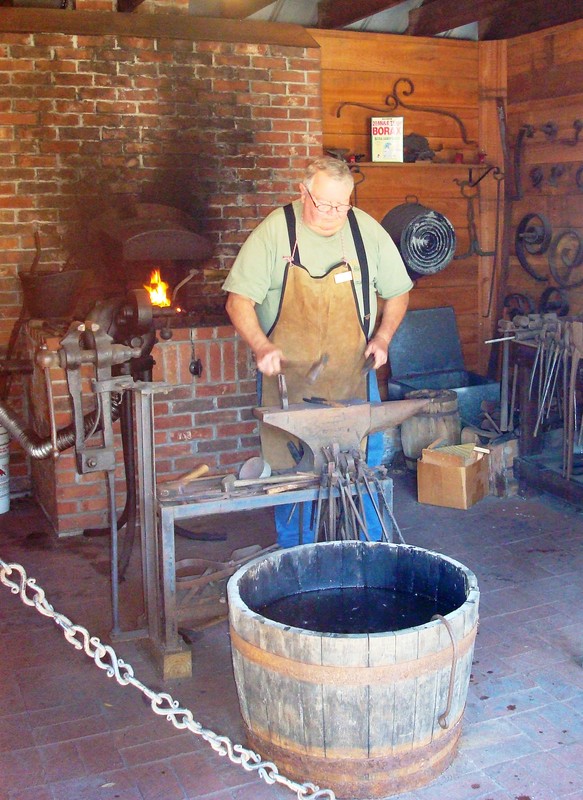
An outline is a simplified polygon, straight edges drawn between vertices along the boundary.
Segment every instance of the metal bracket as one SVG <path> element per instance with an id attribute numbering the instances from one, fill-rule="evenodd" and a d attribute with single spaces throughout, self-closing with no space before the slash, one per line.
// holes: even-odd
<path id="1" fill-rule="evenodd" d="M 414 93 L 415 88 L 413 83 L 409 78 L 401 77 L 396 80 L 391 91 L 385 98 L 385 107 L 381 108 L 363 103 L 346 101 L 341 103 L 336 110 L 336 117 L 339 118 L 344 107 L 351 106 L 363 108 L 382 113 L 389 111 L 393 111 L 400 107 L 413 111 L 435 114 L 445 116 L 453 120 L 457 125 L 459 129 L 461 138 L 465 144 L 477 144 L 476 141 L 468 139 L 467 132 L 464 123 L 455 113 L 445 110 L 437 108 L 411 104 L 403 100 L 399 95 L 399 88 L 402 83 L 406 88 L 402 89 L 402 96 L 408 97 Z"/>
<path id="2" fill-rule="evenodd" d="M 575 119 L 573 123 L 574 135 L 572 139 L 560 139 L 561 143 L 567 145 L 571 146 L 575 146 L 578 144 L 580 135 L 583 130 L 583 119 Z"/>

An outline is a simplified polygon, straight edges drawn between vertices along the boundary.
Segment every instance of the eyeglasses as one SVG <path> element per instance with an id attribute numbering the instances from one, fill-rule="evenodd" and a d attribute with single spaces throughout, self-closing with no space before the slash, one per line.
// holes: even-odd
<path id="1" fill-rule="evenodd" d="M 324 214 L 330 214 L 332 213 L 345 214 L 354 207 L 350 204 L 333 204 L 326 202 L 317 202 L 305 184 L 302 184 L 311 200 L 317 212 Z"/>

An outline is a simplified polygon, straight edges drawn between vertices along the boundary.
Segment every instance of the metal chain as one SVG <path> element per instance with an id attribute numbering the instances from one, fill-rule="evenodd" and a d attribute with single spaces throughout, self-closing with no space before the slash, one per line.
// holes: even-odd
<path id="1" fill-rule="evenodd" d="M 205 740 L 219 756 L 227 755 L 230 761 L 241 766 L 247 771 L 255 771 L 268 784 L 278 783 L 295 792 L 298 800 L 335 800 L 334 791 L 321 788 L 309 782 L 300 784 L 280 774 L 276 764 L 262 760 L 260 755 L 233 742 L 226 736 L 219 735 L 205 728 L 193 719 L 192 711 L 184 708 L 166 692 L 154 692 L 136 678 L 131 665 L 118 658 L 113 648 L 102 643 L 98 637 L 92 637 L 84 627 L 74 624 L 65 616 L 55 611 L 46 598 L 44 590 L 36 584 L 35 578 L 27 578 L 25 569 L 18 563 L 6 563 L 0 557 L 0 582 L 9 588 L 13 594 L 18 594 L 25 605 L 35 607 L 41 615 L 52 618 L 61 629 L 66 640 L 78 650 L 83 650 L 108 677 L 114 677 L 121 686 L 133 685 L 147 697 L 155 714 L 163 716 L 178 729 L 188 729 Z"/>

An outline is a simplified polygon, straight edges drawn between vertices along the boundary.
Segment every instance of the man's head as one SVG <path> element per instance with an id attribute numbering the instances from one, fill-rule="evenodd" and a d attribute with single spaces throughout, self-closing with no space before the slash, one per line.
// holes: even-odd
<path id="1" fill-rule="evenodd" d="M 310 228 L 321 235 L 330 236 L 339 231 L 343 226 L 346 220 L 346 215 L 350 207 L 350 200 L 354 185 L 354 179 L 347 163 L 342 160 L 323 156 L 311 162 L 306 169 L 303 181 L 300 185 L 301 201 L 303 205 L 302 221 Z"/>

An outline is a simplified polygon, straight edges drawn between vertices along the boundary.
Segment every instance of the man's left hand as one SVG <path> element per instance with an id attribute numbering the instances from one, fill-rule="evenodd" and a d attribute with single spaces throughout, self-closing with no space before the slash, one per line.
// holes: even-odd
<path id="1" fill-rule="evenodd" d="M 378 369 L 386 363 L 388 358 L 388 341 L 380 335 L 376 334 L 369 342 L 364 352 L 365 359 L 372 355 L 374 358 L 374 370 Z"/>

